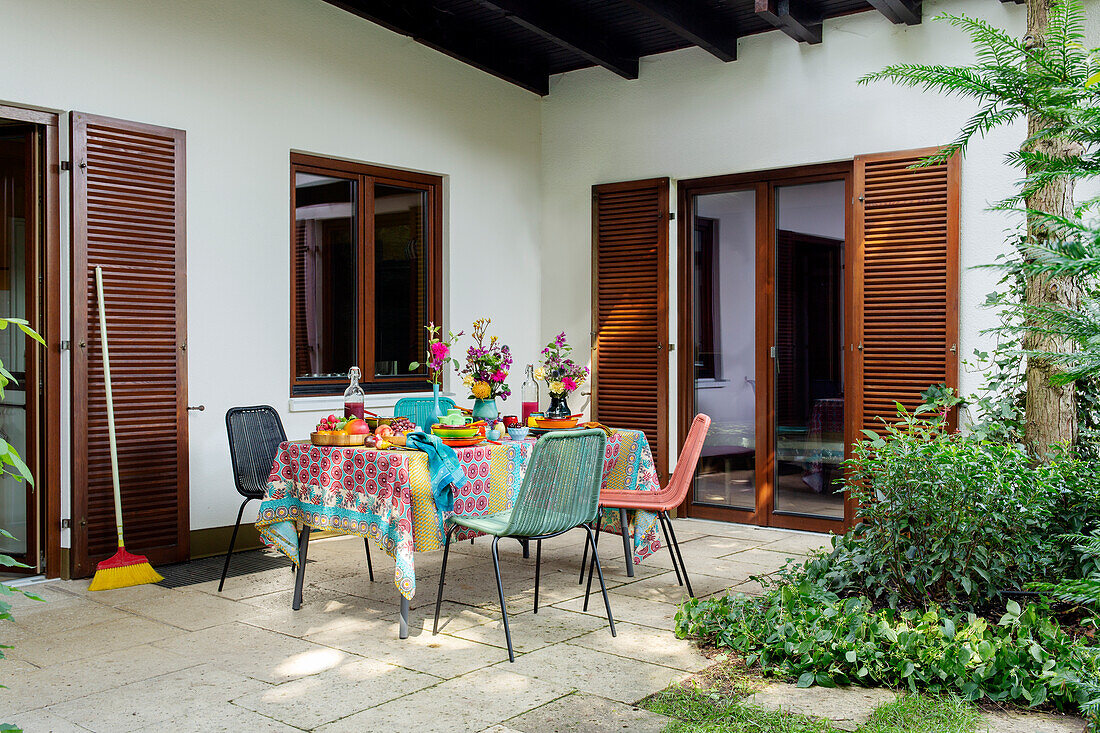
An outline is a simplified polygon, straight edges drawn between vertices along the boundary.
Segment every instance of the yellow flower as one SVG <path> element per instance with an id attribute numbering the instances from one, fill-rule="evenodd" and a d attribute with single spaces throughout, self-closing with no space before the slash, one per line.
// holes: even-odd
<path id="1" fill-rule="evenodd" d="M 546 377 L 546 373 L 544 368 L 540 366 L 534 370 L 534 378 L 538 381 L 545 381 Z"/>
<path id="2" fill-rule="evenodd" d="M 480 399 L 489 399 L 491 392 L 491 388 L 488 382 L 478 381 L 472 385 L 472 393 L 475 398 Z"/>
<path id="3" fill-rule="evenodd" d="M 468 374 L 463 377 L 462 381 L 465 386 L 470 387 L 472 386 L 475 380 L 473 374 Z"/>
<path id="4" fill-rule="evenodd" d="M 565 387 L 561 381 L 554 381 L 549 383 L 549 389 L 552 394 L 561 394 L 565 392 Z"/>

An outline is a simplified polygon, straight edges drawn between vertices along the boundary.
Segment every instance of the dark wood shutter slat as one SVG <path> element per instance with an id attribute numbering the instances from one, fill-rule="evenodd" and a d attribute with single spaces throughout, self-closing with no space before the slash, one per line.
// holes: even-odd
<path id="1" fill-rule="evenodd" d="M 114 553 L 116 544 L 106 407 L 94 277 L 96 264 L 104 268 L 120 478 L 127 548 L 160 563 L 184 560 L 189 554 L 188 456 L 186 399 L 185 212 L 184 132 L 177 130 L 72 113 L 73 194 L 73 262 L 74 396 L 74 486 L 73 577 L 90 576 L 97 562 Z"/>
<path id="2" fill-rule="evenodd" d="M 647 434 L 659 472 L 663 475 L 667 465 L 667 366 L 668 178 L 593 186 L 593 332 L 593 418 L 609 426 L 638 429 Z"/>
<path id="3" fill-rule="evenodd" d="M 857 428 L 882 432 L 882 419 L 893 421 L 897 401 L 910 410 L 920 404 L 920 393 L 934 382 L 957 388 L 959 159 L 955 157 L 943 164 L 919 168 L 909 168 L 934 150 L 920 150 L 855 158 L 856 232 L 858 251 L 858 314 L 859 338 L 863 348 L 859 361 L 859 408 L 856 412 Z"/>

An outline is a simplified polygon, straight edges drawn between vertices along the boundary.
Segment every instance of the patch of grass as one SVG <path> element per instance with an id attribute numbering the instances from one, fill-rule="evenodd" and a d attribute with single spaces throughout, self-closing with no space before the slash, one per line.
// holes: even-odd
<path id="1" fill-rule="evenodd" d="M 828 722 L 776 711 L 772 711 L 745 705 L 738 700 L 715 692 L 710 692 L 693 687 L 675 686 L 642 701 L 641 706 L 651 711 L 672 717 L 673 721 L 666 729 L 666 733 L 830 733 L 836 730 Z"/>
<path id="2" fill-rule="evenodd" d="M 903 731 L 921 731 L 925 733 L 971 733 L 977 729 L 980 717 L 975 707 L 955 697 L 938 697 L 914 694 L 901 697 L 895 702 L 879 706 L 865 725 L 859 729 L 859 733 L 899 733 Z"/>
<path id="3" fill-rule="evenodd" d="M 756 707 L 745 703 L 744 699 L 760 688 L 761 678 L 743 668 L 742 660 L 720 657 L 720 661 L 689 679 L 641 701 L 639 707 L 673 718 L 665 733 L 833 733 L 838 730 L 827 720 Z M 980 719 L 979 712 L 974 706 L 955 697 L 911 694 L 876 709 L 867 723 L 857 730 L 861 733 L 975 733 Z"/>

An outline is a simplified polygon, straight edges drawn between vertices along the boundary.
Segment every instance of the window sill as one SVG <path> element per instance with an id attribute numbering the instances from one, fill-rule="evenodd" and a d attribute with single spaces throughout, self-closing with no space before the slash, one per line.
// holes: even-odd
<path id="1" fill-rule="evenodd" d="M 343 396 L 310 396 L 308 397 L 290 397 L 288 408 L 289 412 L 334 412 L 338 410 L 343 411 Z M 405 398 L 419 398 L 430 397 L 432 393 L 428 391 L 374 394 L 365 394 L 364 407 L 371 410 L 378 408 L 392 410 L 398 400 Z M 442 391 L 439 395 L 454 398 L 456 394 Z"/>

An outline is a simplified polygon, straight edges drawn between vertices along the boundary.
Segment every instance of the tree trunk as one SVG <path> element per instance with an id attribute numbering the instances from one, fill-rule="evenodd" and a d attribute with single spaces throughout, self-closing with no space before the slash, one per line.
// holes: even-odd
<path id="1" fill-rule="evenodd" d="M 1043 356 L 1028 356 L 1026 371 L 1025 442 L 1034 455 L 1042 457 L 1048 455 L 1052 444 L 1074 444 L 1077 436 L 1077 423 L 1075 389 L 1072 383 L 1060 386 L 1052 384 L 1051 379 L 1063 369 Z M 1025 302 L 1029 307 L 1077 309 L 1080 291 L 1076 281 L 1069 277 L 1028 276 L 1025 286 Z M 1027 210 L 1059 215 L 1072 218 L 1074 209 L 1074 181 L 1067 177 L 1059 177 L 1024 200 Z M 1048 26 L 1048 15 L 1052 0 L 1027 0 L 1028 26 L 1025 44 L 1031 47 L 1043 45 Z M 1029 331 L 1024 335 L 1025 350 L 1052 353 L 1068 353 L 1074 350 L 1074 344 L 1066 338 Z M 1030 148 L 1059 158 L 1081 152 L 1075 142 L 1053 137 L 1030 144 Z M 1041 246 L 1050 241 L 1053 235 L 1046 222 L 1031 213 L 1027 217 L 1028 242 Z M 1032 113 L 1028 118 L 1028 133 L 1029 137 L 1047 125 L 1041 116 Z"/>

